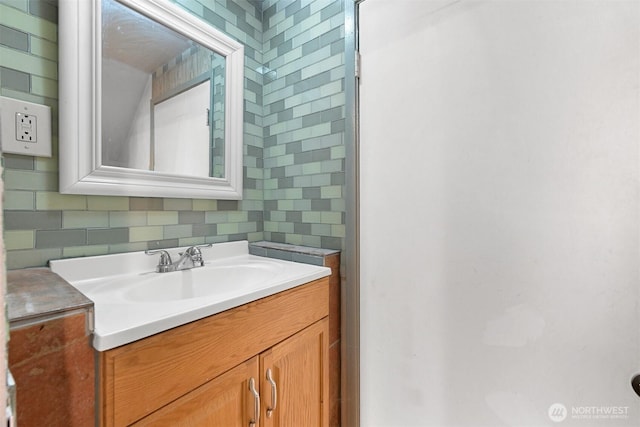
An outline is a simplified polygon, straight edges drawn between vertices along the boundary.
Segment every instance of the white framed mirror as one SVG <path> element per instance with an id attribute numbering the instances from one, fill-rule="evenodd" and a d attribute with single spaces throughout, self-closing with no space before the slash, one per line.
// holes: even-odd
<path id="1" fill-rule="evenodd" d="M 159 197 L 241 199 L 242 191 L 244 46 L 168 0 L 59 0 L 59 99 L 59 124 L 60 192 L 64 194 L 84 194 Z"/>

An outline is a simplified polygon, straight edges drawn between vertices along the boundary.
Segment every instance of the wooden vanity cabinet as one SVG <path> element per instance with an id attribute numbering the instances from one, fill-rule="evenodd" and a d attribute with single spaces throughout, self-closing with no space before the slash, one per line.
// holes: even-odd
<path id="1" fill-rule="evenodd" d="M 309 283 L 170 330 L 127 345 L 100 353 L 99 420 L 101 426 L 251 426 L 328 426 L 329 415 L 328 368 L 328 277 Z M 258 398 L 260 417 L 255 419 L 257 403 L 250 386 L 252 380 Z M 275 390 L 267 376 L 267 371 L 275 384 Z M 272 409 L 274 396 L 276 407 Z"/>
<path id="2" fill-rule="evenodd" d="M 325 318 L 288 339 L 266 351 L 260 357 L 262 407 L 261 426 L 266 427 L 295 426 L 328 426 L 329 409 L 328 392 L 328 375 L 326 363 L 328 356 L 328 320 Z M 276 388 L 275 392 L 267 376 L 267 370 L 271 370 L 270 378 L 274 381 Z M 274 393 L 276 398 L 275 410 L 268 412 L 273 406 Z"/>
<path id="3" fill-rule="evenodd" d="M 208 382 L 191 392 L 133 424 L 135 426 L 177 426 L 181 425 L 190 426 L 247 426 L 252 418 L 254 401 L 250 395 L 248 385 L 250 378 L 258 379 L 258 362 L 256 357 L 238 366 Z"/>

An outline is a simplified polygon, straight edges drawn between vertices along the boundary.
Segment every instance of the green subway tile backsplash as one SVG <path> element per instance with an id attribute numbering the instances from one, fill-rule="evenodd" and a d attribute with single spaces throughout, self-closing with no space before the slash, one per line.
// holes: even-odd
<path id="1" fill-rule="evenodd" d="M 62 248 L 55 248 L 51 249 L 39 249 L 17 250 L 7 250 L 6 257 L 7 269 L 18 269 L 36 266 L 43 266 L 47 265 L 48 261 L 52 259 L 58 259 L 62 257 Z"/>
<path id="2" fill-rule="evenodd" d="M 195 201 L 188 199 L 179 199 L 166 198 L 164 201 L 164 209 L 172 211 L 186 211 L 195 209 Z"/>
<path id="3" fill-rule="evenodd" d="M 87 206 L 88 210 L 93 211 L 125 211 L 129 210 L 129 198 L 125 197 L 92 196 L 87 196 Z"/>
<path id="4" fill-rule="evenodd" d="M 193 224 L 192 227 L 192 233 L 194 237 L 200 236 L 205 237 L 214 236 L 218 234 L 229 234 L 222 231 L 218 230 L 218 224 Z"/>
<path id="5" fill-rule="evenodd" d="M 0 0 L 0 95 L 52 106 L 54 157 L 50 159 L 11 155 L 5 156 L 5 237 L 8 269 L 47 265 L 48 260 L 63 257 L 86 256 L 244 239 L 252 241 L 264 240 L 334 249 L 342 247 L 344 236 L 344 120 L 344 33 L 343 0 L 215 0 L 172 0 L 245 44 L 245 75 L 244 200 L 220 200 L 62 195 L 58 193 L 57 112 L 58 83 L 57 1 Z M 262 76 L 263 68 L 270 72 Z"/>
<path id="6" fill-rule="evenodd" d="M 40 212 L 18 211 L 11 211 L 5 210 L 4 215 L 4 224 L 5 230 L 33 230 L 35 225 L 41 229 L 60 229 L 62 226 L 62 211 L 44 211 Z"/>
<path id="7" fill-rule="evenodd" d="M 72 211 L 62 211 L 62 228 L 92 228 L 109 227 L 109 216 L 107 212 Z"/>
<path id="8" fill-rule="evenodd" d="M 164 239 L 172 239 L 183 238 L 186 236 L 191 236 L 193 232 L 193 226 L 190 224 L 184 224 L 180 225 L 170 225 L 164 227 Z"/>
<path id="9" fill-rule="evenodd" d="M 204 224 L 205 220 L 205 212 L 201 211 L 182 211 L 184 212 L 179 212 L 179 216 L 178 221 L 179 224 Z"/>
<path id="10" fill-rule="evenodd" d="M 157 240 L 161 240 L 164 238 L 163 227 L 161 226 L 142 226 L 140 227 L 133 227 L 129 228 L 129 241 L 134 242 L 150 241 Z"/>
<path id="11" fill-rule="evenodd" d="M 57 61 L 58 55 L 58 51 L 57 44 L 48 40 L 32 35 L 30 37 L 30 50 L 33 55 L 54 61 Z"/>
<path id="12" fill-rule="evenodd" d="M 26 13 L 19 2 L 3 2 L 0 2 L 0 24 L 33 35 L 41 37 L 54 42 L 57 42 L 57 24 L 36 16 Z"/>
<path id="13" fill-rule="evenodd" d="M 10 90 L 13 91 L 24 91 L 28 92 L 31 87 L 31 75 L 28 73 L 16 70 L 12 68 L 0 66 L 0 85 L 4 88 L 3 93 Z M 0 49 L 2 49 L 1 45 Z"/>
<path id="14" fill-rule="evenodd" d="M 29 4 L 29 0 L 0 0 L 0 4 L 4 4 L 23 11 L 28 13 Z"/>
<path id="15" fill-rule="evenodd" d="M 129 209 L 133 211 L 140 211 L 163 210 L 164 208 L 164 200 L 159 198 L 150 198 L 134 197 L 130 197 L 129 200 Z"/>
<path id="16" fill-rule="evenodd" d="M 14 169 L 35 170 L 35 162 L 33 157 L 22 156 L 20 155 L 4 154 L 4 167 L 7 168 Z"/>
<path id="17" fill-rule="evenodd" d="M 8 251 L 12 250 L 29 249 L 34 248 L 34 230 L 22 230 L 10 231 L 6 230 L 4 237 L 5 247 Z"/>
<path id="18" fill-rule="evenodd" d="M 73 210 L 87 210 L 87 200 L 86 196 L 70 195 L 66 195 L 51 191 L 38 191 L 36 194 L 36 210 L 62 210 L 66 209 Z M 54 176 L 57 181 L 57 174 L 47 174 L 53 176 Z M 57 182 L 53 181 L 56 185 L 51 187 L 57 188 Z M 6 176 L 10 175 L 11 171 L 7 171 Z M 52 183 L 49 180 L 48 183 Z"/>
<path id="19" fill-rule="evenodd" d="M 0 57 L 2 57 L 2 66 L 8 69 L 16 70 L 25 73 L 51 79 L 57 79 L 57 65 L 55 61 L 36 57 L 28 53 L 6 47 L 0 44 Z"/>
<path id="20" fill-rule="evenodd" d="M 34 196 L 33 192 L 27 191 L 15 191 L 5 190 L 4 195 L 4 207 L 5 211 L 16 210 L 33 210 L 35 207 L 35 203 Z"/>
<path id="21" fill-rule="evenodd" d="M 91 229 L 87 230 L 87 244 L 92 245 L 101 245 L 108 244 L 125 243 L 129 241 L 130 237 L 128 228 L 108 228 L 106 229 Z"/>
<path id="22" fill-rule="evenodd" d="M 61 248 L 69 246 L 75 246 L 86 245 L 87 241 L 87 230 L 83 229 L 73 229 L 71 230 L 37 230 L 35 234 L 35 247 L 39 249 L 43 248 Z"/>
<path id="23" fill-rule="evenodd" d="M 29 50 L 29 36 L 27 33 L 8 27 L 4 25 L 0 25 L 0 44 L 7 46 L 7 47 L 28 52 Z"/>
<path id="24" fill-rule="evenodd" d="M 57 9 L 57 2 L 44 0 L 29 0 L 29 13 L 42 18 L 53 23 L 57 23 L 57 18 L 58 14 Z"/>
<path id="25" fill-rule="evenodd" d="M 85 246 L 67 247 L 63 248 L 62 257 L 66 258 L 92 256 L 101 255 L 109 252 L 109 245 L 93 245 L 91 246 Z"/>
<path id="26" fill-rule="evenodd" d="M 109 227 L 122 227 L 141 226 L 146 225 L 147 219 L 147 212 L 121 211 L 114 211 L 108 212 L 109 218 Z M 95 211 L 91 213 L 99 213 Z"/>

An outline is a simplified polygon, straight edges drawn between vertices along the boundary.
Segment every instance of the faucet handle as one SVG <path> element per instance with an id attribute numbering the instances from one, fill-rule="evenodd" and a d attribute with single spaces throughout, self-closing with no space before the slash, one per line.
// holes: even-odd
<path id="1" fill-rule="evenodd" d="M 208 243 L 203 245 L 199 245 L 191 246 L 188 250 L 187 248 L 187 252 L 196 253 L 203 253 L 201 252 L 200 252 L 200 248 L 209 248 L 214 245 L 210 244 L 212 243 Z"/>
<path id="2" fill-rule="evenodd" d="M 160 253 L 160 259 L 158 264 L 156 268 L 156 271 L 161 273 L 166 272 L 172 271 L 172 267 L 173 267 L 171 258 L 169 253 L 166 250 L 160 249 L 158 250 L 145 250 L 145 254 L 149 255 L 153 255 L 159 253 Z"/>
<path id="3" fill-rule="evenodd" d="M 200 267 L 204 265 L 204 262 L 202 258 L 202 254 L 200 248 L 209 247 L 213 246 L 211 245 L 213 244 L 204 244 L 200 245 L 196 245 L 191 247 L 186 250 L 186 252 L 192 259 L 194 263 L 199 263 Z"/>

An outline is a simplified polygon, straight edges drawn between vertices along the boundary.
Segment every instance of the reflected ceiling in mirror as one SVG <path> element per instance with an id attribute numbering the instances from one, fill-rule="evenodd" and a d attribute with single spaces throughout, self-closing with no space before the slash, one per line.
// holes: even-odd
<path id="1" fill-rule="evenodd" d="M 224 57 L 175 31 L 113 0 L 102 0 L 102 93 L 110 95 L 102 97 L 102 164 L 105 165 L 189 175 L 224 178 L 224 93 L 225 61 Z"/>
<path id="2" fill-rule="evenodd" d="M 88 194 L 162 197 L 242 199 L 244 46 L 169 0 L 59 0 L 60 140 L 60 192 L 64 194 Z"/>

